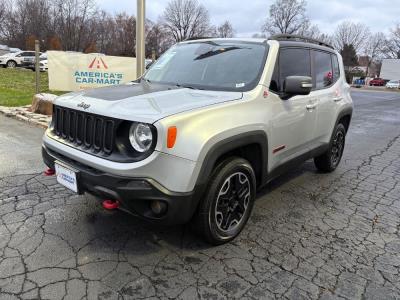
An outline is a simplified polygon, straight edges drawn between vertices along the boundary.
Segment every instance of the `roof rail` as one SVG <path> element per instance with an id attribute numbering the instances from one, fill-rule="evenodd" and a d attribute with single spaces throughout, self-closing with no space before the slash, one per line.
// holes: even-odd
<path id="1" fill-rule="evenodd" d="M 196 36 L 195 37 L 191 37 L 184 40 L 182 41 L 192 41 L 204 39 L 210 39 L 213 37 L 208 37 L 204 36 L 206 37 Z"/>
<path id="2" fill-rule="evenodd" d="M 274 35 L 268 38 L 269 40 L 286 41 L 291 41 L 306 42 L 315 44 L 328 47 L 332 49 L 334 49 L 335 48 L 331 45 L 327 43 L 320 40 L 315 39 L 299 35 L 285 34 L 277 34 L 279 35 Z"/>

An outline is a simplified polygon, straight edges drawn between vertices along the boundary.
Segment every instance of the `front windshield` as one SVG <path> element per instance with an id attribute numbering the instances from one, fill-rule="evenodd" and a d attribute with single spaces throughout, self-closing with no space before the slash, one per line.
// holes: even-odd
<path id="1" fill-rule="evenodd" d="M 268 48 L 267 44 L 232 41 L 200 41 L 175 45 L 164 54 L 151 67 L 143 78 L 148 81 L 198 89 L 237 91 L 248 91 L 254 88 L 258 83 L 264 66 Z"/>

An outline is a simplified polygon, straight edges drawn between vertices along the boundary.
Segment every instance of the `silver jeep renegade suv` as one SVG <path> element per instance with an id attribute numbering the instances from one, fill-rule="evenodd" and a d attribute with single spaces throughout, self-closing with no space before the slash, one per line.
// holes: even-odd
<path id="1" fill-rule="evenodd" d="M 120 208 L 144 219 L 163 224 L 191 223 L 210 243 L 219 244 L 230 241 L 240 233 L 250 216 L 258 189 L 294 165 L 313 158 L 318 171 L 329 172 L 335 170 L 341 159 L 353 109 L 348 85 L 345 80 L 342 58 L 332 47 L 321 42 L 296 36 L 281 35 L 265 39 L 208 39 L 185 41 L 174 46 L 161 56 L 140 79 L 129 84 L 72 93 L 57 98 L 54 108 L 53 120 L 43 139 L 43 159 L 49 168 L 56 171 L 58 182 L 78 193 L 87 192 L 118 203 Z"/>

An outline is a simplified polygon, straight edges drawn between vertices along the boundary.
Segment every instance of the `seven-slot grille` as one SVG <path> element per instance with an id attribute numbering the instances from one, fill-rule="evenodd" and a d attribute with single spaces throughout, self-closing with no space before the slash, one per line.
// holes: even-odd
<path id="1" fill-rule="evenodd" d="M 115 133 L 117 125 L 117 120 L 107 117 L 92 114 L 63 107 L 55 106 L 53 116 L 54 134 L 68 142 L 92 151 L 97 152 L 101 151 L 108 155 L 113 152 L 115 141 Z"/>

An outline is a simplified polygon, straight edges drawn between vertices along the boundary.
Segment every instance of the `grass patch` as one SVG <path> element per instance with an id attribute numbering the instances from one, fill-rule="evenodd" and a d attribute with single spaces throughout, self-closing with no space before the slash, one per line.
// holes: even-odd
<path id="1" fill-rule="evenodd" d="M 33 95 L 35 94 L 35 72 L 31 71 L 32 70 L 17 68 L 18 69 L 0 68 L 0 106 L 21 106 L 31 104 Z M 64 94 L 66 92 L 53 91 L 49 91 L 48 84 L 48 72 L 40 72 L 40 92 L 47 92 L 52 93 L 58 95 Z"/>

